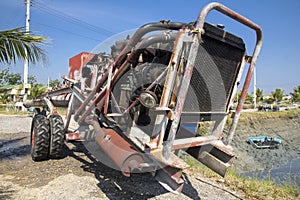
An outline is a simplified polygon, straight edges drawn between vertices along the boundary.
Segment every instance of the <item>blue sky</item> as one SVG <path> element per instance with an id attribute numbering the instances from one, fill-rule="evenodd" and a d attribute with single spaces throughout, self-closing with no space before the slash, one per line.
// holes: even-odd
<path id="1" fill-rule="evenodd" d="M 144 1 L 138 0 L 111 0 L 107 1 L 97 0 L 32 0 L 31 13 L 31 30 L 34 34 L 47 36 L 50 40 L 45 49 L 47 53 L 47 62 L 29 66 L 29 74 L 37 77 L 39 82 L 47 83 L 47 78 L 56 79 L 63 74 L 68 75 L 68 59 L 73 56 L 83 51 L 92 51 L 99 43 L 115 34 L 136 28 L 146 23 L 155 22 L 164 19 L 187 22 L 194 21 L 202 8 L 211 1 L 205 0 L 185 0 Z M 298 59 L 300 55 L 300 28 L 299 24 L 300 18 L 300 0 L 278 0 L 224 1 L 220 0 L 219 2 L 250 19 L 262 27 L 264 40 L 262 50 L 257 65 L 257 87 L 262 88 L 266 94 L 277 88 L 282 88 L 289 94 L 294 86 L 300 85 L 300 69 Z M 25 26 L 25 5 L 23 0 L 1 0 L 0 5 L 0 30 L 8 29 Z M 251 55 L 255 41 L 255 32 L 214 11 L 208 15 L 207 21 L 214 24 L 225 24 L 225 29 L 243 38 L 247 46 L 247 53 Z M 12 71 L 23 73 L 23 63 L 21 62 L 11 67 Z M 0 65 L 0 70 L 8 66 Z"/>

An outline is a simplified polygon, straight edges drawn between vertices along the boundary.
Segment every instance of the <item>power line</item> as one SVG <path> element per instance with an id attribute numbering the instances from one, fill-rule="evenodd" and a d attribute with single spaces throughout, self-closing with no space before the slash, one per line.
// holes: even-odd
<path id="1" fill-rule="evenodd" d="M 84 27 L 89 30 L 100 34 L 105 36 L 114 34 L 113 32 L 104 28 L 93 25 L 82 20 L 76 18 L 63 12 L 57 10 L 48 6 L 40 1 L 33 1 L 35 2 L 31 5 L 35 8 L 40 11 L 42 11 L 56 17 L 61 19 L 65 21 L 76 25 L 82 27 Z"/>
<path id="2" fill-rule="evenodd" d="M 52 26 L 48 25 L 35 21 L 35 23 L 46 27 L 58 30 L 64 32 L 75 35 L 81 37 L 92 40 L 100 42 L 103 40 L 92 38 L 87 36 L 72 32 L 67 30 Z"/>

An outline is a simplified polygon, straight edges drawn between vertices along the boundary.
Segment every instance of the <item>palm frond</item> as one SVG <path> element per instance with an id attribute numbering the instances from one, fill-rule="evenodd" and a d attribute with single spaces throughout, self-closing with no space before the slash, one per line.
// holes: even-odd
<path id="1" fill-rule="evenodd" d="M 0 62 L 5 63 L 12 63 L 10 62 L 16 63 L 17 59 L 22 59 L 24 60 L 28 58 L 29 62 L 35 63 L 39 61 L 45 61 L 46 55 L 44 51 L 40 46 L 45 45 L 48 38 L 41 36 L 36 36 L 32 35 L 24 30 L 24 28 L 16 28 L 10 30 L 0 31 Z"/>

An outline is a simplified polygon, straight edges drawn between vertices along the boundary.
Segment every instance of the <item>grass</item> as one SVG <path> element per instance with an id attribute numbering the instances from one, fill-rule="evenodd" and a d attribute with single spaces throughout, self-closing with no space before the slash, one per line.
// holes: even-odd
<path id="1" fill-rule="evenodd" d="M 13 115 L 31 115 L 26 112 L 22 111 L 20 111 L 16 109 L 12 106 L 8 107 L 4 104 L 0 104 L 0 114 Z M 58 112 L 61 116 L 65 116 L 67 108 L 61 107 L 56 107 L 56 108 Z"/>
<path id="2" fill-rule="evenodd" d="M 289 183 L 284 185 L 277 185 L 269 180 L 260 180 L 253 178 L 244 178 L 239 176 L 233 169 L 229 170 L 223 183 L 232 190 L 237 191 L 241 191 L 251 199 L 300 199 L 300 186 L 293 183 Z M 258 120 L 267 119 L 279 118 L 288 119 L 299 118 L 300 114 L 300 109 L 292 109 L 292 110 L 276 112 L 243 112 L 241 115 L 240 121 L 246 121 L 250 119 Z M 201 164 L 196 160 L 190 156 L 185 156 L 184 159 L 191 167 L 191 171 L 196 173 L 203 177 L 212 179 L 213 180 L 217 180 L 221 177 L 205 166 Z M 8 112 L 6 110 L 6 106 L 0 105 L 0 114 L 21 114 L 26 115 L 26 112 L 12 110 Z M 66 108 L 56 108 L 61 115 L 65 115 Z"/>
<path id="3" fill-rule="evenodd" d="M 273 112 L 266 112 L 262 111 L 260 112 L 242 112 L 240 117 L 240 121 L 246 121 L 250 119 L 258 120 L 269 119 L 279 118 L 286 119 L 290 119 L 299 118 L 300 116 L 300 109 L 292 109 L 290 110 L 281 111 Z"/>
<path id="4" fill-rule="evenodd" d="M 58 111 L 59 115 L 64 116 L 66 115 L 67 108 L 63 107 L 56 107 L 57 111 Z"/>
<path id="5" fill-rule="evenodd" d="M 225 180 L 225 184 L 234 190 L 241 190 L 247 195 L 250 197 L 258 199 L 292 199 L 299 198 L 300 190 L 300 186 L 295 184 L 291 184 L 277 185 L 272 182 L 273 181 L 267 180 L 260 180 L 253 178 L 244 178 L 237 175 L 233 170 L 229 170 Z"/>
<path id="6" fill-rule="evenodd" d="M 14 109 L 14 107 L 8 107 L 4 104 L 0 104 L 0 114 L 13 115 L 27 115 L 27 113 L 25 112 Z"/>
<path id="7" fill-rule="evenodd" d="M 300 186 L 292 183 L 287 184 L 283 185 L 277 185 L 272 182 L 268 180 L 260 180 L 253 178 L 248 178 L 240 177 L 233 169 L 229 169 L 223 182 L 227 187 L 234 191 L 242 191 L 248 198 L 246 199 L 257 199 L 261 200 L 270 199 L 300 199 Z M 191 170 L 196 173 L 203 177 L 208 178 L 215 180 L 219 180 L 220 176 L 190 156 L 186 156 L 183 158 L 185 162 L 191 166 Z"/>

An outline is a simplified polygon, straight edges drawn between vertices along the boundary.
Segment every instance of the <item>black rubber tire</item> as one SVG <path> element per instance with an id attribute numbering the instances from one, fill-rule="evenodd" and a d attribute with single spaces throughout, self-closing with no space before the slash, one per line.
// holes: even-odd
<path id="1" fill-rule="evenodd" d="M 65 135 L 64 128 L 64 123 L 62 117 L 58 115 L 52 115 L 49 117 L 50 127 L 50 140 L 49 153 L 49 157 L 52 159 L 57 159 L 62 158 L 63 154 L 64 146 Z"/>
<path id="2" fill-rule="evenodd" d="M 40 114 L 34 116 L 32 123 L 31 132 L 31 156 L 34 161 L 41 161 L 46 160 L 48 159 L 49 151 L 49 140 L 50 136 L 49 129 L 49 123 L 48 119 L 44 116 Z"/>

